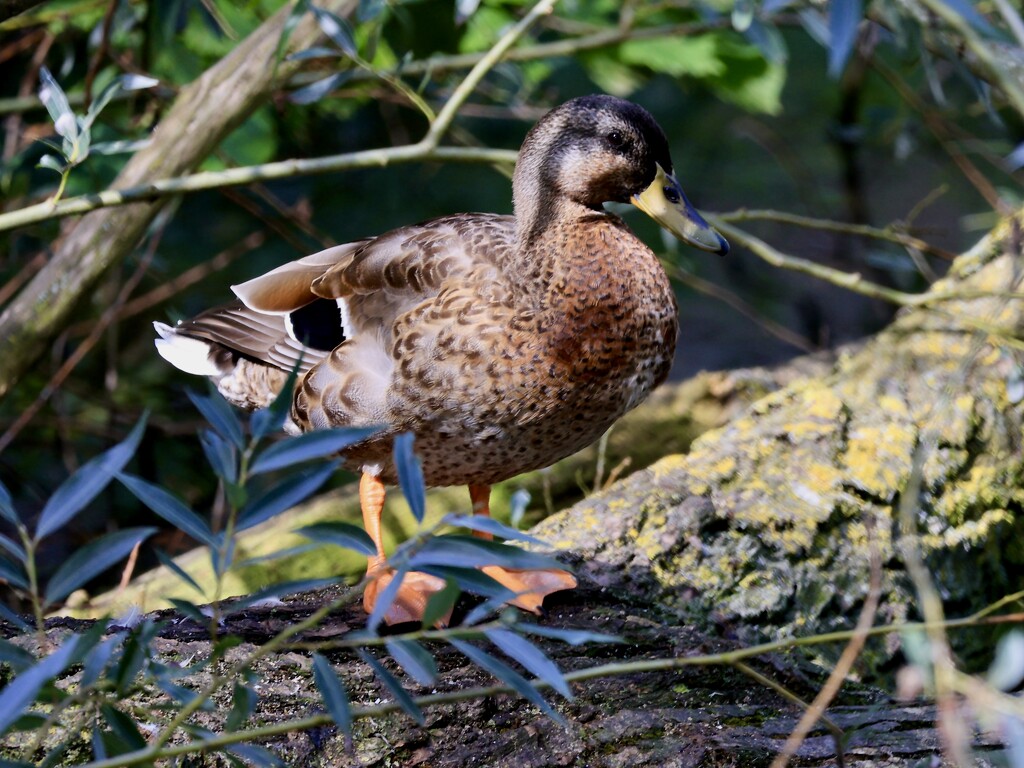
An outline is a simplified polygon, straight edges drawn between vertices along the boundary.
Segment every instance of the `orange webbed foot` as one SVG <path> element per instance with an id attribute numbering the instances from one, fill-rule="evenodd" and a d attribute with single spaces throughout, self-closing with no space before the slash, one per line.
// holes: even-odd
<path id="1" fill-rule="evenodd" d="M 430 597 L 444 588 L 446 583 L 443 579 L 421 572 L 406 573 L 396 596 L 384 615 L 384 621 L 389 625 L 413 622 L 421 623 Z M 364 610 L 371 615 L 379 598 L 394 578 L 395 572 L 389 566 L 380 565 L 368 571 L 368 582 L 364 591 L 363 600 Z M 446 626 L 450 623 L 451 609 L 438 622 L 438 626 Z"/>
<path id="2" fill-rule="evenodd" d="M 516 594 L 515 598 L 508 600 L 508 604 L 536 614 L 541 614 L 541 607 L 546 596 L 556 592 L 576 588 L 577 579 L 569 572 L 555 569 L 529 570 L 510 569 L 497 566 L 484 566 L 481 571 Z"/>

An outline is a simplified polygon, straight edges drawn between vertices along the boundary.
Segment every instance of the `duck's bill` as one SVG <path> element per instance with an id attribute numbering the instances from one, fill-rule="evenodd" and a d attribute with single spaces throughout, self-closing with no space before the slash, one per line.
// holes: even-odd
<path id="1" fill-rule="evenodd" d="M 632 203 L 682 241 L 697 248 L 723 255 L 729 252 L 729 244 L 700 214 L 689 202 L 674 176 L 665 172 L 658 164 L 656 177 L 650 186 L 641 193 L 633 196 Z"/>

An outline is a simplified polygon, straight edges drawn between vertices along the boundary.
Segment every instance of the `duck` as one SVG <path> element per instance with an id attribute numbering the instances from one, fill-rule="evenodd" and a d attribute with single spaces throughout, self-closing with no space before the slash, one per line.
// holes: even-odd
<path id="1" fill-rule="evenodd" d="M 526 133 L 512 180 L 513 214 L 456 213 L 329 248 L 232 287 L 236 300 L 173 325 L 155 322 L 157 352 L 179 370 L 211 378 L 228 401 L 249 411 L 269 405 L 297 370 L 287 431 L 297 433 L 334 427 L 381 425 L 380 431 L 341 452 L 342 464 L 358 473 L 363 522 L 377 552 L 368 557 L 364 608 L 369 614 L 394 575 L 382 545 L 381 518 L 387 486 L 397 482 L 392 443 L 397 435 L 411 431 L 426 486 L 467 485 L 474 514 L 488 516 L 491 485 L 522 473 L 546 467 L 589 445 L 668 377 L 676 346 L 679 316 L 674 292 L 656 254 L 604 203 L 632 203 L 687 245 L 724 256 L 729 244 L 690 203 L 675 176 L 665 133 L 647 109 L 627 100 L 603 94 L 576 97 L 549 111 Z M 578 585 L 568 569 L 516 570 L 487 565 L 483 572 L 513 592 L 512 605 L 538 614 L 546 596 Z M 436 575 L 407 573 L 384 617 L 388 625 L 421 620 L 429 597 L 446 585 Z"/>

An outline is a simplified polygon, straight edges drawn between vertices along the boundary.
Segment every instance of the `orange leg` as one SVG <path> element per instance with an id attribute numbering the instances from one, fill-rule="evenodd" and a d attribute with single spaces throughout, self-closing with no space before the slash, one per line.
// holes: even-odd
<path id="1" fill-rule="evenodd" d="M 497 566 L 485 566 L 481 570 L 487 575 L 515 593 L 516 597 L 508 602 L 514 606 L 538 614 L 544 599 L 548 594 L 577 587 L 577 581 L 573 575 L 566 571 L 553 569 L 530 570 L 518 569 L 509 569 Z M 470 484 L 469 489 L 473 514 L 490 518 L 489 506 L 490 486 Z M 474 532 L 474 535 L 490 540 L 493 535 L 483 532 Z"/>
<path id="2" fill-rule="evenodd" d="M 394 573 L 387 563 L 382 543 L 381 520 L 385 496 L 384 484 L 375 476 L 363 472 L 359 487 L 359 495 L 365 529 L 375 544 L 376 554 L 368 557 L 367 584 L 364 593 L 364 609 L 368 614 L 372 612 L 379 596 L 392 580 Z M 394 624 L 422 621 L 424 611 L 430 596 L 444 588 L 445 581 L 425 573 L 413 572 L 405 575 L 395 599 L 383 618 L 387 624 Z M 451 616 L 445 616 L 442 622 L 446 626 Z"/>

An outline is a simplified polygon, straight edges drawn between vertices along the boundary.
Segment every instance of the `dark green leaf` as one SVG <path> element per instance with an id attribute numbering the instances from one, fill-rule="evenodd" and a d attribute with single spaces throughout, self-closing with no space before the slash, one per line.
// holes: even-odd
<path id="1" fill-rule="evenodd" d="M 110 726 L 111 730 L 128 749 L 124 751 L 142 750 L 147 746 L 147 742 L 140 732 L 134 720 L 109 703 L 103 703 L 101 707 L 101 713 L 105 722 Z"/>
<path id="2" fill-rule="evenodd" d="M 108 755 L 102 732 L 100 728 L 96 725 L 92 729 L 91 743 L 92 747 L 93 760 L 98 762 L 106 759 Z"/>
<path id="3" fill-rule="evenodd" d="M 0 517 L 5 519 L 13 525 L 18 525 L 20 521 L 16 511 L 13 505 L 12 498 L 8 490 L 4 484 L 0 481 Z"/>
<path id="4" fill-rule="evenodd" d="M 255 412 L 252 416 L 250 422 L 250 429 L 254 438 L 258 440 L 273 432 L 280 431 L 291 409 L 294 387 L 297 377 L 298 363 L 295 368 L 293 368 L 276 398 L 268 407 Z"/>
<path id="5" fill-rule="evenodd" d="M 311 4 L 311 9 L 319 25 L 322 32 L 326 35 L 346 54 L 353 57 L 357 56 L 357 50 L 353 38 L 351 28 L 345 20 L 326 10 Z"/>
<path id="6" fill-rule="evenodd" d="M 283 440 L 270 446 L 256 457 L 250 468 L 250 474 L 258 474 L 287 467 L 299 463 L 332 455 L 380 431 L 380 427 L 351 427 L 348 428 L 317 430 Z"/>
<path id="7" fill-rule="evenodd" d="M 500 683 L 509 687 L 535 705 L 552 719 L 559 723 L 564 725 L 564 720 L 525 678 L 506 664 L 469 643 L 452 638 L 448 641 L 472 662 L 496 678 Z"/>
<path id="8" fill-rule="evenodd" d="M 502 601 L 512 599 L 516 594 L 478 569 L 447 566 L 421 566 L 422 571 L 446 580 L 454 581 L 460 590 L 468 593 L 486 597 L 498 598 Z"/>
<path id="9" fill-rule="evenodd" d="M 401 490 L 417 522 L 422 522 L 425 515 L 425 485 L 420 462 L 413 449 L 414 437 L 410 431 L 399 435 L 395 438 L 393 453 Z"/>
<path id="10" fill-rule="evenodd" d="M 228 751 L 237 755 L 252 764 L 261 768 L 264 766 L 284 766 L 285 764 L 271 751 L 261 746 L 250 744 L 233 744 L 226 748 Z"/>
<path id="11" fill-rule="evenodd" d="M 314 652 L 312 656 L 314 681 L 322 697 L 328 712 L 347 740 L 351 738 L 352 730 L 352 716 L 348 696 L 344 686 L 324 656 Z"/>
<path id="12" fill-rule="evenodd" d="M 165 693 L 181 705 L 189 705 L 198 695 L 195 691 L 180 685 L 173 683 L 166 679 L 157 680 L 158 687 Z M 201 709 L 208 711 L 214 709 L 214 703 L 208 699 L 201 705 Z"/>
<path id="13" fill-rule="evenodd" d="M 221 437 L 227 440 L 239 449 L 244 448 L 245 443 L 241 425 L 235 413 L 225 399 L 218 392 L 213 392 L 207 397 L 190 390 L 186 393 L 197 409 Z"/>
<path id="14" fill-rule="evenodd" d="M 360 22 L 374 21 L 386 7 L 386 0 L 359 0 L 357 12 L 357 20 Z"/>
<path id="15" fill-rule="evenodd" d="M 170 557 L 160 549 L 155 548 L 154 551 L 160 563 L 171 571 L 200 594 L 204 594 L 202 587 Z"/>
<path id="16" fill-rule="evenodd" d="M 457 535 L 447 535 L 430 538 L 420 549 L 411 556 L 409 562 L 413 569 L 430 565 L 454 566 L 470 568 L 493 565 L 516 569 L 564 569 L 564 566 L 552 557 L 506 545 L 473 537 Z"/>
<path id="17" fill-rule="evenodd" d="M 261 602 L 276 599 L 284 595 L 310 591 L 338 583 L 338 578 L 323 578 L 321 579 L 313 579 L 295 580 L 276 583 L 255 592 L 229 604 L 224 606 L 226 613 L 233 613 L 247 608 Z"/>
<path id="18" fill-rule="evenodd" d="M 974 3 L 969 0 L 940 0 L 946 5 L 964 19 L 969 24 L 979 31 L 986 35 L 993 36 L 997 34 L 992 25 L 977 10 Z"/>
<path id="19" fill-rule="evenodd" d="M 335 49 L 319 46 L 314 46 L 294 53 L 288 56 L 286 60 L 293 61 L 302 61 L 319 58 L 336 58 L 340 56 L 340 52 Z"/>
<path id="20" fill-rule="evenodd" d="M 393 638 L 389 638 L 384 642 L 390 654 L 408 675 L 424 686 L 430 686 L 437 680 L 437 667 L 432 655 L 418 643 L 414 640 Z"/>
<path id="21" fill-rule="evenodd" d="M 191 619 L 201 625 L 205 625 L 209 621 L 210 616 L 202 610 L 202 608 L 193 602 L 178 598 L 168 598 L 168 600 L 181 614 Z"/>
<path id="22" fill-rule="evenodd" d="M 44 506 L 36 527 L 35 540 L 39 541 L 66 524 L 97 496 L 117 473 L 121 472 L 135 452 L 144 430 L 147 417 L 143 415 L 125 440 L 85 464 L 59 486 Z"/>
<path id="23" fill-rule="evenodd" d="M 330 522 L 326 523 L 320 523 L 298 529 L 295 532 L 317 543 L 329 543 L 349 549 L 368 556 L 376 555 L 376 546 L 368 534 L 362 529 L 352 524 L 341 522 Z"/>
<path id="24" fill-rule="evenodd" d="M 4 639 L 0 639 L 0 663 L 4 663 L 8 664 L 13 672 L 17 674 L 32 666 L 36 663 L 35 657 L 31 653 Z"/>
<path id="25" fill-rule="evenodd" d="M 290 476 L 253 500 L 239 514 L 237 531 L 242 531 L 272 518 L 304 501 L 323 485 L 339 466 L 339 462 L 332 462 L 324 466 L 307 470 Z"/>
<path id="26" fill-rule="evenodd" d="M 509 598 L 499 596 L 490 598 L 476 606 L 462 619 L 462 626 L 472 626 L 502 609 Z"/>
<path id="27" fill-rule="evenodd" d="M 66 639 L 58 649 L 37 663 L 21 672 L 0 691 L 0 735 L 5 733 L 36 699 L 37 695 L 44 685 L 62 672 L 72 661 L 81 637 L 73 634 Z"/>
<path id="28" fill-rule="evenodd" d="M 424 612 L 422 623 L 423 627 L 433 627 L 450 615 L 461 592 L 457 583 L 452 578 L 447 578 L 445 587 L 438 592 L 431 594 L 427 602 Z"/>
<path id="29" fill-rule="evenodd" d="M 396 598 L 399 589 L 402 581 L 408 571 L 406 567 L 400 566 L 395 569 L 390 582 L 383 591 L 379 593 L 373 610 L 367 620 L 366 626 L 369 631 L 375 632 Z"/>
<path id="30" fill-rule="evenodd" d="M 541 546 L 545 545 L 543 541 L 535 537 L 503 524 L 493 518 L 477 515 L 472 516 L 449 514 L 443 518 L 442 523 L 454 527 L 462 527 L 512 540 L 517 540 Z"/>
<path id="31" fill-rule="evenodd" d="M 80 685 L 82 687 L 90 686 L 101 678 L 115 651 L 120 648 L 124 640 L 124 634 L 118 634 L 104 640 L 90 650 L 84 661 Z"/>
<path id="32" fill-rule="evenodd" d="M 289 94 L 288 99 L 295 104 L 306 105 L 317 102 L 352 77 L 351 72 L 345 71 L 330 75 L 302 88 L 297 89 Z"/>
<path id="33" fill-rule="evenodd" d="M 617 636 L 584 630 L 566 629 L 554 627 L 530 624 L 520 624 L 518 628 L 525 632 L 561 641 L 573 646 L 577 646 L 587 643 L 623 643 L 623 639 Z"/>
<path id="34" fill-rule="evenodd" d="M 218 542 L 207 523 L 175 496 L 161 487 L 134 476 L 122 473 L 117 477 L 135 496 L 159 516 L 198 541 L 212 548 L 218 547 Z"/>
<path id="35" fill-rule="evenodd" d="M 376 675 L 395 698 L 397 704 L 419 724 L 423 725 L 425 721 L 422 711 L 410 695 L 401 685 L 395 677 L 376 659 L 363 649 L 358 649 L 359 656 L 374 670 Z"/>
<path id="36" fill-rule="evenodd" d="M 14 557 L 18 562 L 23 563 L 27 560 L 27 554 L 23 547 L 12 539 L 0 533 L 0 548 L 6 551 Z"/>
<path id="37" fill-rule="evenodd" d="M 236 731 L 248 721 L 255 709 L 258 699 L 258 694 L 249 686 L 236 682 L 233 687 L 232 704 L 225 723 L 225 731 L 230 732 Z"/>
<path id="38" fill-rule="evenodd" d="M 105 535 L 76 550 L 51 577 L 45 592 L 45 602 L 49 605 L 56 604 L 97 575 L 126 557 L 138 543 L 156 532 L 157 528 L 145 527 L 124 530 Z"/>
<path id="39" fill-rule="evenodd" d="M 230 442 L 222 437 L 215 430 L 204 430 L 199 434 L 200 442 L 207 460 L 216 475 L 227 483 L 232 484 L 237 482 L 238 474 L 238 455 L 237 448 Z"/>
<path id="40" fill-rule="evenodd" d="M 278 65 L 286 49 L 288 41 L 295 28 L 309 9 L 309 5 L 308 0 L 298 0 L 292 6 L 288 16 L 285 21 L 275 49 L 274 64 L 274 72 L 276 73 Z"/>
<path id="41" fill-rule="evenodd" d="M 852 52 L 857 39 L 858 27 L 864 16 L 862 0 L 830 0 L 828 7 L 828 22 L 830 37 L 828 56 L 828 73 L 830 77 L 837 78 L 841 75 Z"/>
<path id="42" fill-rule="evenodd" d="M 484 631 L 489 640 L 506 655 L 517 662 L 541 680 L 547 683 L 555 690 L 567 699 L 571 700 L 573 695 L 561 671 L 553 661 L 537 647 L 520 635 L 505 629 L 489 629 Z"/>
<path id="43" fill-rule="evenodd" d="M 39 763 L 28 763 L 4 758 L 0 758 L 0 768 L 39 768 Z M 46 718 L 40 718 L 43 722 Z"/>
<path id="44" fill-rule="evenodd" d="M 20 564 L 12 562 L 6 558 L 0 556 L 0 579 L 4 579 L 13 586 L 20 589 L 25 590 L 29 590 L 29 583 L 28 578 Z"/>
<path id="45" fill-rule="evenodd" d="M 30 629 L 30 625 L 10 609 L 0 600 L 0 618 L 8 622 L 22 631 L 27 631 Z"/>

